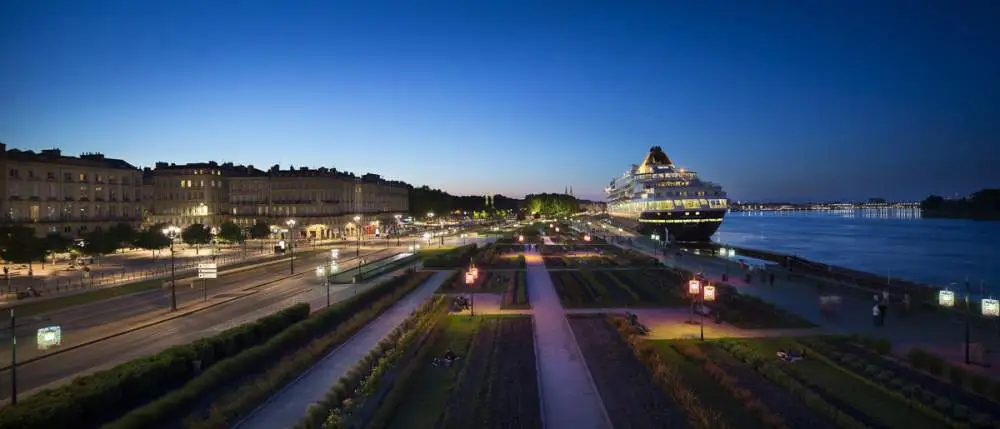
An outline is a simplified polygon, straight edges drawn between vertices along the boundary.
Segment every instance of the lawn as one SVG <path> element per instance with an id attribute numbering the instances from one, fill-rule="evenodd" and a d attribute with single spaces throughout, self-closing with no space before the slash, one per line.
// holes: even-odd
<path id="1" fill-rule="evenodd" d="M 530 309 L 530 304 L 528 301 L 526 271 L 518 271 L 516 272 L 510 272 L 505 274 L 511 274 L 508 278 L 501 303 L 501 309 Z"/>

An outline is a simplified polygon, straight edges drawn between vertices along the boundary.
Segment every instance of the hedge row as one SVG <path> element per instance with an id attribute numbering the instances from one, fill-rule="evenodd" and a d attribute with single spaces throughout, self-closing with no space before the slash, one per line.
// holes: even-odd
<path id="1" fill-rule="evenodd" d="M 95 428 L 184 385 L 204 371 L 226 362 L 243 351 L 263 343 L 310 315 L 309 304 L 298 304 L 253 322 L 229 329 L 211 337 L 204 338 L 188 344 L 171 347 L 157 354 L 129 361 L 108 370 L 77 378 L 70 384 L 40 392 L 15 405 L 0 410 L 0 427 L 7 429 L 20 428 Z"/>
<path id="2" fill-rule="evenodd" d="M 364 357 L 351 369 L 335 383 L 323 398 L 309 407 L 306 413 L 293 428 L 298 429 L 338 428 L 344 426 L 344 420 L 370 421 L 372 416 L 354 414 L 365 410 L 366 400 L 372 398 L 379 390 L 384 375 L 393 372 L 393 368 L 407 353 L 422 335 L 427 333 L 447 315 L 448 300 L 439 296 L 426 301 L 406 319 L 385 337 Z"/>
<path id="3" fill-rule="evenodd" d="M 247 413 L 326 354 L 334 347 L 344 341 L 406 293 L 423 283 L 430 273 L 411 273 L 393 278 L 336 305 L 320 310 L 263 344 L 253 348 L 211 369 L 184 387 L 145 406 L 108 425 L 104 429 L 179 427 L 184 416 L 193 415 L 184 423 L 184 427 L 225 427 Z M 209 415 L 204 417 L 203 412 L 209 409 Z"/>
<path id="4" fill-rule="evenodd" d="M 478 246 L 474 243 L 457 247 L 448 251 L 430 255 L 424 259 L 423 266 L 429 268 L 459 268 L 467 266 L 470 261 Z"/>

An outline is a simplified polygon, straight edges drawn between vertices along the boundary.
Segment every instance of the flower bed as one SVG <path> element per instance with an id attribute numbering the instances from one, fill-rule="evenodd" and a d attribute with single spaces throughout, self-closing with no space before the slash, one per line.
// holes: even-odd
<path id="1" fill-rule="evenodd" d="M 917 401 L 960 423 L 967 423 L 973 427 L 991 427 L 993 421 L 1000 421 L 1000 405 L 982 396 L 966 391 L 959 386 L 914 369 L 882 356 L 875 352 L 855 344 L 848 339 L 839 337 L 816 339 L 800 339 L 799 341 L 842 367 L 903 395 L 911 401 Z"/>
<path id="2" fill-rule="evenodd" d="M 943 376 L 947 375 L 947 379 L 957 386 L 962 387 L 971 392 L 988 397 L 996 403 L 1000 403 L 1000 380 L 991 380 L 981 375 L 968 373 L 963 367 L 947 363 L 942 357 L 918 348 L 909 349 L 907 356 L 908 363 L 915 369 L 926 372 L 935 376 Z"/>
<path id="3" fill-rule="evenodd" d="M 571 315 L 568 319 L 613 427 L 638 429 L 671 427 L 724 428 L 728 427 L 718 414 L 704 408 L 695 394 L 681 384 L 673 370 L 656 359 L 657 354 L 653 348 L 637 340 L 627 332 L 623 333 L 617 329 L 626 329 L 620 322 L 608 322 L 605 315 Z M 610 323 L 618 323 L 617 328 Z"/>
<path id="4" fill-rule="evenodd" d="M 446 293 L 501 293 L 506 290 L 508 284 L 513 282 L 516 272 L 512 271 L 493 271 L 480 269 L 478 278 L 474 284 L 470 285 L 465 282 L 465 270 L 459 270 L 440 286 L 439 292 Z"/>
<path id="5" fill-rule="evenodd" d="M 672 348 L 691 361 L 700 366 L 706 374 L 734 398 L 740 402 L 742 406 L 764 426 L 775 429 L 781 429 L 788 428 L 784 418 L 769 409 L 749 390 L 741 386 L 736 378 L 730 375 L 721 367 L 710 361 L 704 351 L 696 344 L 691 343 L 681 344 L 674 343 Z M 740 424 L 745 427 L 745 422 Z"/>
<path id="6" fill-rule="evenodd" d="M 307 318 L 310 312 L 309 304 L 299 304 L 258 320 L 185 345 L 174 346 L 154 355 L 133 360 L 94 374 L 76 378 L 72 383 L 32 395 L 15 406 L 4 407 L 0 412 L 0 428 L 83 428 L 98 427 L 177 389 L 198 377 L 204 371 L 213 369 L 217 365 L 227 363 L 228 359 L 278 336 L 288 328 Z"/>
<path id="7" fill-rule="evenodd" d="M 187 428 L 213 428 L 237 421 L 286 384 L 391 306 L 403 296 L 424 283 L 431 274 L 424 272 L 410 272 L 391 279 L 331 307 L 318 311 L 265 343 L 213 367 L 185 386 L 133 412 L 105 427 L 106 429 L 135 428 L 179 427 L 182 420 Z"/>
<path id="8" fill-rule="evenodd" d="M 717 410 L 726 422 L 741 429 L 762 429 L 767 428 L 755 410 L 748 409 L 746 405 L 751 403 L 750 398 L 739 399 L 714 379 L 703 369 L 704 365 L 687 357 L 679 351 L 684 347 L 699 347 L 691 340 L 646 340 L 654 346 L 664 365 L 675 369 L 682 383 L 698 395 L 704 405 L 709 408 Z"/>
<path id="9" fill-rule="evenodd" d="M 507 283 L 507 289 L 505 290 L 501 304 L 501 309 L 525 309 L 530 308 L 530 303 L 528 302 L 527 287 L 526 272 L 522 271 L 511 273 L 513 275 L 512 280 Z"/>
<path id="10" fill-rule="evenodd" d="M 898 394 L 883 388 L 866 377 L 860 377 L 831 362 L 821 354 L 790 339 L 769 338 L 749 340 L 738 343 L 739 349 L 752 351 L 755 358 L 765 362 L 826 398 L 844 406 L 842 412 L 854 416 L 864 414 L 872 427 L 955 427 L 949 421 L 939 414 Z M 780 350 L 804 351 L 806 358 L 793 364 L 786 364 L 774 355 Z M 899 412 L 886 412 L 886 410 L 899 410 Z"/>
<path id="11" fill-rule="evenodd" d="M 348 422 L 366 422 L 372 420 L 371 408 L 365 409 L 366 400 L 370 400 L 377 394 L 382 386 L 382 378 L 389 372 L 430 334 L 432 330 L 447 314 L 447 301 L 441 296 L 425 302 L 397 327 L 384 338 L 363 358 L 336 383 L 322 400 L 310 407 L 303 419 L 297 424 L 296 428 L 315 428 L 322 427 L 331 429 L 346 427 Z M 369 415 L 361 415 L 365 411 L 369 411 Z"/>
<path id="12" fill-rule="evenodd" d="M 478 251 L 474 258 L 476 264 L 482 268 L 515 269 L 521 269 L 525 268 L 525 263 L 523 253 L 522 255 L 523 248 L 519 246 L 506 246 L 493 244 L 489 244 Z"/>
<path id="13" fill-rule="evenodd" d="M 735 378 L 740 386 L 749 390 L 769 409 L 780 414 L 791 428 L 854 428 L 859 429 L 867 427 L 825 402 L 822 398 L 765 360 L 756 351 L 741 343 L 724 341 L 713 343 L 704 343 L 699 345 L 711 361 Z"/>
<path id="14" fill-rule="evenodd" d="M 459 382 L 450 395 L 448 406 L 439 426 L 448 429 L 483 428 L 542 429 L 540 401 L 538 395 L 532 322 L 530 317 L 502 317 L 493 319 L 495 328 L 482 330 L 477 333 L 473 351 Z"/>

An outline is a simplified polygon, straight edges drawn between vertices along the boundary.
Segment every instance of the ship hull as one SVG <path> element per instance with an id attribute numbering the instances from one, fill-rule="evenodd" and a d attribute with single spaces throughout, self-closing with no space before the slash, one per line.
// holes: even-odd
<path id="1" fill-rule="evenodd" d="M 708 242 L 720 227 L 727 210 L 703 210 L 696 212 L 666 211 L 646 211 L 641 213 L 638 219 L 632 218 L 639 222 L 639 232 L 647 236 L 655 234 L 673 242 Z"/>

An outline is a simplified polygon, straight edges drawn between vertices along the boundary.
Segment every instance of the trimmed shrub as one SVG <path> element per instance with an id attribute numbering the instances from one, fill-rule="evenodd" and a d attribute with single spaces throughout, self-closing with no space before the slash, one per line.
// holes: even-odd
<path id="1" fill-rule="evenodd" d="M 308 318 L 310 311 L 308 304 L 298 304 L 257 320 L 184 345 L 174 346 L 154 355 L 133 360 L 104 371 L 76 378 L 72 383 L 40 392 L 27 398 L 15 406 L 9 406 L 0 410 L 0 428 L 92 428 L 117 419 L 131 410 L 144 405 L 182 386 L 203 372 L 250 348 L 263 343 L 300 321 Z"/>
<path id="2" fill-rule="evenodd" d="M 948 374 L 949 377 L 953 383 L 959 386 L 964 386 L 965 382 L 968 377 L 968 373 L 965 369 L 958 366 L 953 366 L 949 365 Z"/>
<path id="3" fill-rule="evenodd" d="M 990 380 L 984 376 L 977 374 L 972 374 L 968 380 L 970 389 L 974 392 L 979 394 L 983 394 L 987 392 L 990 384 Z"/>

